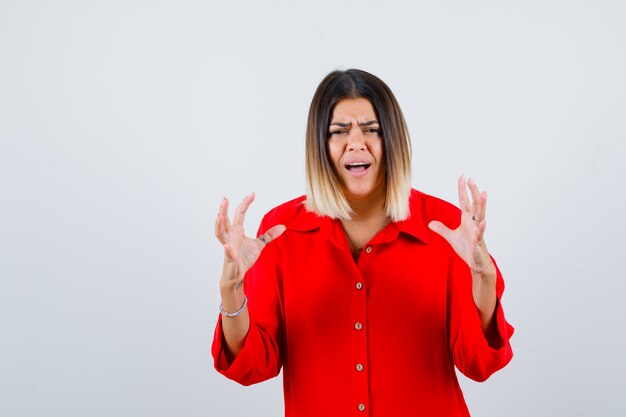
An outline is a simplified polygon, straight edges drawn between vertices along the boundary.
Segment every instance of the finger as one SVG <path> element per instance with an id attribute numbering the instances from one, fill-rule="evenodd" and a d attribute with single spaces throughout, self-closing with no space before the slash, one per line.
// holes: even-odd
<path id="1" fill-rule="evenodd" d="M 244 219 L 245 219 L 245 215 L 250 205 L 253 201 L 255 197 L 254 192 L 246 196 L 239 205 L 236 210 L 234 215 L 233 224 L 236 225 L 243 225 Z"/>
<path id="2" fill-rule="evenodd" d="M 223 244 L 225 243 L 225 235 L 224 237 L 225 232 L 224 217 L 220 214 L 218 214 L 215 221 L 215 235 L 219 241 Z"/>
<path id="3" fill-rule="evenodd" d="M 225 196 L 220 205 L 219 210 L 215 222 L 215 235 L 222 244 L 226 243 L 225 242 L 225 234 L 229 226 L 227 214 L 228 202 Z"/>
<path id="4" fill-rule="evenodd" d="M 482 221 L 478 223 L 476 235 L 476 240 L 480 245 L 483 241 L 484 237 L 484 233 L 486 229 L 486 222 L 487 221 L 483 220 Z"/>
<path id="5" fill-rule="evenodd" d="M 482 201 L 479 190 L 476 184 L 472 178 L 470 178 L 467 183 L 469 188 L 472 195 L 472 212 L 474 216 L 476 221 L 480 221 L 484 219 L 480 216 Z"/>
<path id="6" fill-rule="evenodd" d="M 453 231 L 446 226 L 442 223 L 438 221 L 431 221 L 428 225 L 429 228 L 433 231 L 441 236 L 446 240 L 451 243 L 452 235 Z"/>
<path id="7" fill-rule="evenodd" d="M 466 187 L 466 182 L 464 176 L 465 175 L 461 175 L 458 180 L 458 188 L 459 202 L 461 210 L 466 212 L 470 212 L 470 205 Z"/>
<path id="8" fill-rule="evenodd" d="M 222 217 L 224 221 L 224 226 L 227 230 L 230 226 L 230 223 L 228 217 L 228 211 L 229 203 L 228 198 L 224 197 L 221 202 L 219 208 L 218 215 L 222 216 Z"/>
<path id="9" fill-rule="evenodd" d="M 485 220 L 486 218 L 486 213 L 487 197 L 487 193 L 488 192 L 484 191 L 480 193 L 480 198 L 481 202 L 480 211 L 477 218 L 480 220 Z"/>
<path id="10" fill-rule="evenodd" d="M 277 225 L 269 229 L 264 233 L 259 236 L 259 240 L 261 240 L 264 244 L 268 244 L 272 241 L 279 237 L 286 229 L 287 228 L 283 225 Z"/>

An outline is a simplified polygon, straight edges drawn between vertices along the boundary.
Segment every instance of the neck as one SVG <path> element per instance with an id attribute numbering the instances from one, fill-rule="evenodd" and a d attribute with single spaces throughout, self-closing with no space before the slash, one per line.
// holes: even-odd
<path id="1" fill-rule="evenodd" d="M 359 198 L 360 197 L 348 197 L 348 201 L 353 211 L 354 215 L 351 221 L 361 222 L 364 221 L 376 221 L 379 219 L 384 219 L 386 215 L 385 205 L 386 197 L 385 187 L 378 187 L 374 192 L 367 196 Z"/>
<path id="2" fill-rule="evenodd" d="M 344 229 L 351 252 L 354 259 L 358 260 L 362 249 L 366 244 L 384 228 L 388 221 L 385 208 L 385 188 L 381 186 L 378 190 L 363 198 L 347 198 L 353 211 L 353 217 L 349 220 L 342 220 L 341 223 Z"/>

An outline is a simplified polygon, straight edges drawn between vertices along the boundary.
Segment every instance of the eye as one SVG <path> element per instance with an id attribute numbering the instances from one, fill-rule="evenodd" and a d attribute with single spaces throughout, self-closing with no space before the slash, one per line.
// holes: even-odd
<path id="1" fill-rule="evenodd" d="M 334 130 L 329 132 L 329 136 L 336 136 L 342 134 L 346 132 L 345 130 Z"/>
<path id="2" fill-rule="evenodd" d="M 365 128 L 365 132 L 371 134 L 380 134 L 380 130 L 379 128 L 371 127 L 366 129 Z"/>

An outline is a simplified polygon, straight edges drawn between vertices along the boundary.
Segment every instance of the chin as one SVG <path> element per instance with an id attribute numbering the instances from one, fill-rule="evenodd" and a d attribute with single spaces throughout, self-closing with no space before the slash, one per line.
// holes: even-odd
<path id="1" fill-rule="evenodd" d="M 347 198 L 353 198 L 358 199 L 365 198 L 371 195 L 375 192 L 375 188 L 369 188 L 365 189 L 361 188 L 356 189 L 352 188 L 354 189 L 344 189 L 344 194 L 345 194 Z"/>

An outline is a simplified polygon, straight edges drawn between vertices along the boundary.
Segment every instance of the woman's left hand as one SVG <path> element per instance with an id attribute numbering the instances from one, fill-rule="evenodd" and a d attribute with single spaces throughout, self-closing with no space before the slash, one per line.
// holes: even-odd
<path id="1" fill-rule="evenodd" d="M 472 271 L 473 283 L 472 287 L 474 301 L 480 312 L 483 330 L 487 329 L 492 319 L 496 303 L 495 285 L 496 281 L 496 271 L 487 249 L 483 238 L 486 227 L 485 219 L 487 196 L 486 192 L 480 192 L 478 188 L 472 179 L 466 182 L 464 176 L 460 175 L 458 182 L 459 203 L 461 211 L 461 222 L 458 228 L 453 230 L 438 221 L 429 222 L 429 228 L 446 239 L 460 258 L 464 260 Z M 466 188 L 469 187 L 472 197 L 471 203 Z"/>
<path id="2" fill-rule="evenodd" d="M 448 228 L 442 223 L 438 221 L 433 221 L 429 223 L 429 228 L 446 239 L 461 259 L 465 261 L 473 272 L 484 272 L 492 263 L 483 238 L 486 227 L 486 222 L 485 218 L 487 198 L 486 192 L 480 192 L 477 186 L 471 178 L 466 182 L 464 176 L 460 175 L 458 182 L 459 205 L 462 213 L 461 218 L 461 222 L 458 228 L 453 230 Z M 472 194 L 472 201 L 470 202 L 467 190 L 468 186 Z"/>

